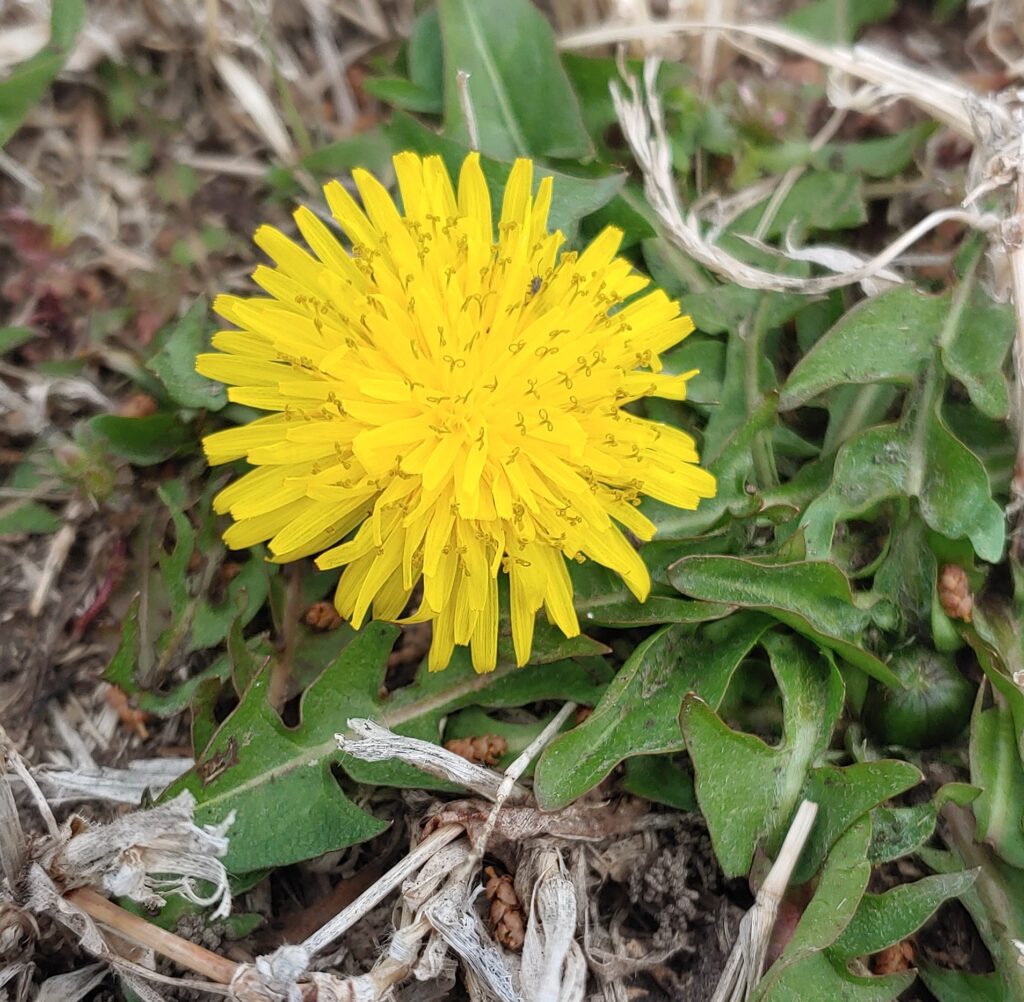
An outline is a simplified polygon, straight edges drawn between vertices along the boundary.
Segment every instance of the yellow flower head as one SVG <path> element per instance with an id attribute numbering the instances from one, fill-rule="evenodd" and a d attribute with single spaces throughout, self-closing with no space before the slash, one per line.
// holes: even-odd
<path id="1" fill-rule="evenodd" d="M 403 210 L 368 172 L 353 172 L 363 209 L 337 181 L 324 188 L 332 215 L 353 246 L 350 254 L 314 212 L 300 207 L 294 219 L 312 255 L 271 227 L 260 227 L 254 239 L 277 267 L 258 266 L 253 276 L 266 297 L 220 296 L 214 310 L 238 328 L 215 334 L 214 352 L 197 357 L 198 372 L 230 385 L 229 400 L 271 413 L 246 425 L 210 435 L 203 442 L 211 465 L 244 458 L 256 468 L 219 493 L 214 507 L 235 519 L 224 538 L 235 549 L 266 541 L 275 562 L 316 554 L 320 569 L 344 567 L 334 599 L 339 613 L 357 627 L 368 617 L 396 619 L 422 581 L 422 600 L 413 621 L 433 621 L 430 669 L 445 668 L 456 644 L 470 644 L 477 671 L 496 666 L 500 572 L 508 575 L 512 632 L 518 664 L 530 657 L 535 614 L 540 608 L 568 636 L 579 634 L 566 558 L 593 560 L 617 572 L 640 601 L 650 592 L 649 572 L 619 525 L 647 541 L 656 528 L 636 507 L 643 494 L 686 509 L 715 494 L 714 478 L 699 467 L 693 439 L 676 429 L 634 416 L 624 406 L 647 395 L 683 400 L 688 376 L 661 375 L 659 354 L 689 334 L 693 324 L 660 289 L 637 296 L 650 282 L 616 254 L 622 233 L 608 227 L 581 253 L 561 252 L 564 236 L 547 228 L 553 181 L 546 176 L 532 196 L 533 163 L 519 159 L 509 174 L 495 234 L 490 194 L 476 153 L 464 159 L 456 192 L 440 158 L 401 153 L 394 158 Z"/>

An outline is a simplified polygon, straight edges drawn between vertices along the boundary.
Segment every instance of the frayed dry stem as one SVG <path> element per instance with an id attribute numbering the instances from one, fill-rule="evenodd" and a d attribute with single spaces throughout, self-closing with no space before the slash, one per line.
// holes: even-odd
<path id="1" fill-rule="evenodd" d="M 303 942 L 302 946 L 311 956 L 323 950 L 366 914 L 396 888 L 438 850 L 463 834 L 462 826 L 451 824 L 438 829 L 424 839 L 415 849 L 349 905 Z"/>
<path id="2" fill-rule="evenodd" d="M 486 823 L 474 843 L 474 853 L 481 858 L 497 822 L 499 813 L 517 787 L 517 782 L 533 760 L 557 734 L 567 719 L 577 709 L 577 703 L 566 703 L 542 731 L 507 769 L 496 796 L 494 806 Z"/>
<path id="3" fill-rule="evenodd" d="M 27 789 L 47 829 L 49 835 L 54 838 L 60 838 L 60 829 L 55 817 L 46 799 L 28 768 L 15 748 L 10 744 L 5 732 L 0 728 L 0 747 L 6 746 L 5 750 L 7 761 L 16 776 L 20 779 Z"/>
<path id="4" fill-rule="evenodd" d="M 339 750 L 353 755 L 363 761 L 403 761 L 429 774 L 449 782 L 453 782 L 491 800 L 495 800 L 501 791 L 502 777 L 494 771 L 476 764 L 437 744 L 427 741 L 396 734 L 368 719 L 352 718 L 347 723 L 352 736 L 339 733 L 335 737 Z M 514 785 L 510 793 L 516 802 L 524 802 L 528 796 L 528 790 Z"/>
<path id="5" fill-rule="evenodd" d="M 662 107 L 654 88 L 659 62 L 653 58 L 645 62 L 643 92 L 636 78 L 629 73 L 624 76 L 630 95 L 625 97 L 616 82 L 611 83 L 611 92 L 620 124 L 644 176 L 645 193 L 673 243 L 692 258 L 728 280 L 747 288 L 778 292 L 795 292 L 807 295 L 818 295 L 871 279 L 926 233 L 946 222 L 957 221 L 981 230 L 991 230 L 999 224 L 997 217 L 961 209 L 947 209 L 932 213 L 875 256 L 858 267 L 837 275 L 808 279 L 774 273 L 750 266 L 710 243 L 701 233 L 698 222 L 692 213 L 684 215 L 679 203 L 672 170 L 670 149 L 665 131 Z"/>
<path id="6" fill-rule="evenodd" d="M 657 64 L 649 60 L 645 66 L 645 99 L 633 77 L 624 75 L 631 94 L 627 100 L 613 82 L 613 97 L 623 130 L 644 173 L 645 190 L 670 239 L 687 254 L 725 278 L 748 288 L 816 294 L 851 284 L 872 281 L 884 267 L 928 231 L 944 222 L 956 221 L 991 234 L 998 226 L 1000 239 L 992 244 L 1007 255 L 1016 318 L 1015 377 L 1015 412 L 1017 455 L 1007 514 L 1019 517 L 1024 510 L 1024 116 L 1021 92 L 1005 91 L 995 96 L 982 96 L 957 82 L 914 67 L 867 46 L 827 46 L 775 25 L 748 25 L 666 20 L 634 25 L 607 25 L 562 38 L 564 48 L 580 48 L 634 40 L 649 40 L 672 32 L 713 34 L 734 42 L 737 35 L 757 39 L 812 59 L 837 72 L 829 81 L 828 97 L 836 107 L 866 111 L 899 99 L 910 101 L 976 146 L 968 174 L 969 192 L 962 205 L 968 208 L 983 195 L 1012 186 L 1016 194 L 1005 218 L 950 209 L 932 213 L 880 254 L 856 268 L 827 278 L 805 280 L 756 270 L 719 250 L 700 230 L 693 212 L 684 216 L 678 204 L 659 100 L 652 91 Z M 865 82 L 859 91 L 850 91 L 842 79 L 845 75 Z M 1023 548 L 1019 527 L 1011 551 L 1019 560 Z M 817 258 L 827 267 L 829 255 Z"/>
<path id="7" fill-rule="evenodd" d="M 699 34 L 718 32 L 722 38 L 732 42 L 735 35 L 746 35 L 798 54 L 878 87 L 874 99 L 907 99 L 964 137 L 974 139 L 973 117 L 968 109 L 969 102 L 982 100 L 975 92 L 957 83 L 914 68 L 891 56 L 865 45 L 849 47 L 821 45 L 808 37 L 775 25 L 733 24 L 666 19 L 639 25 L 610 24 L 563 37 L 560 41 L 561 48 L 576 49 L 661 37 L 672 32 Z"/>
<path id="8" fill-rule="evenodd" d="M 817 804 L 810 801 L 802 801 L 776 860 L 758 893 L 754 906 L 742 919 L 736 941 L 711 1002 L 742 1002 L 749 997 L 761 977 L 770 936 L 775 923 L 781 901 L 817 814 Z"/>
<path id="9" fill-rule="evenodd" d="M 53 537 L 41 572 L 30 600 L 28 612 L 32 618 L 38 618 L 41 613 L 55 581 L 61 572 L 77 536 L 77 523 L 83 512 L 83 504 L 76 499 L 71 501 L 64 511 L 64 523 Z"/>

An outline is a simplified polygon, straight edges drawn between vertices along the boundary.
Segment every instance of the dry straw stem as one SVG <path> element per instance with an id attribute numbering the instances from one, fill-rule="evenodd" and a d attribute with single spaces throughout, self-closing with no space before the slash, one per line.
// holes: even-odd
<path id="1" fill-rule="evenodd" d="M 661 104 L 654 88 L 660 61 L 649 57 L 645 62 L 643 88 L 632 74 L 624 74 L 628 97 L 614 81 L 611 86 L 613 101 L 625 136 L 643 173 L 647 198 L 665 228 L 667 236 L 686 254 L 728 280 L 752 289 L 817 295 L 871 279 L 926 233 L 945 222 L 959 221 L 978 229 L 989 230 L 998 225 L 998 218 L 963 209 L 947 209 L 932 213 L 875 256 L 859 266 L 843 273 L 819 278 L 803 278 L 778 274 L 748 265 L 714 245 L 702 233 L 694 212 L 684 214 L 678 199 Z"/>
<path id="2" fill-rule="evenodd" d="M 800 855 L 812 828 L 818 809 L 817 803 L 805 800 L 801 803 L 777 858 L 756 897 L 754 907 L 742 918 L 736 941 L 711 1002 L 742 1002 L 749 997 L 761 977 L 770 936 L 776 920 L 781 901 Z"/>
<path id="3" fill-rule="evenodd" d="M 439 850 L 463 834 L 461 826 L 451 824 L 435 830 L 395 866 L 349 905 L 303 942 L 302 947 L 311 956 L 322 951 L 377 905 Z"/>
<path id="4" fill-rule="evenodd" d="M 962 204 L 967 208 L 984 195 L 1001 188 L 1012 193 L 1000 215 L 982 214 L 966 209 L 944 209 L 929 215 L 882 252 L 859 267 L 830 277 L 803 280 L 755 269 L 721 251 L 702 235 L 695 215 L 682 213 L 676 192 L 660 103 L 653 91 L 657 62 L 649 59 L 645 65 L 645 97 L 634 78 L 627 76 L 628 98 L 612 83 L 613 97 L 623 130 L 643 171 L 647 196 L 673 242 L 709 269 L 747 288 L 815 294 L 871 279 L 925 233 L 946 221 L 956 221 L 993 235 L 993 249 L 1004 253 L 1009 264 L 1011 292 L 1016 314 L 1015 373 L 1015 416 L 1018 449 L 1008 512 L 1018 516 L 1024 511 L 1024 103 L 1024 92 L 1008 90 L 994 96 L 983 96 L 958 82 L 909 65 L 870 46 L 826 46 L 777 25 L 745 25 L 669 19 L 629 25 L 605 25 L 562 37 L 563 48 L 583 48 L 632 41 L 652 43 L 672 33 L 711 33 L 736 44 L 737 37 L 754 38 L 821 63 L 835 71 L 829 87 L 829 99 L 839 107 L 873 110 L 898 99 L 907 99 L 975 146 L 968 176 L 969 189 Z M 865 86 L 852 93 L 841 78 L 864 80 Z M 1002 7 L 994 4 L 989 21 L 994 22 Z M 1023 544 L 1018 536 L 1013 549 L 1019 557 Z"/>
<path id="5" fill-rule="evenodd" d="M 564 705 L 556 715 L 527 747 L 514 762 L 509 765 L 495 797 L 495 803 L 490 815 L 474 846 L 477 856 L 482 858 L 500 812 L 505 805 L 512 797 L 517 788 L 517 782 L 532 761 L 560 731 L 565 722 L 576 709 L 578 704 L 570 702 Z"/>
<path id="6" fill-rule="evenodd" d="M 237 969 L 237 964 L 164 930 L 118 906 L 90 888 L 80 888 L 68 893 L 65 897 L 100 924 L 113 930 L 131 942 L 151 949 L 216 983 L 229 984 Z"/>

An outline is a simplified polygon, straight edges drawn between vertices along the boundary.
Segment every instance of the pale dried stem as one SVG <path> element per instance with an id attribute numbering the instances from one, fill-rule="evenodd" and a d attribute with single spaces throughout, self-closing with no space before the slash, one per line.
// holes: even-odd
<path id="1" fill-rule="evenodd" d="M 742 919 L 736 942 L 710 1002 L 742 1002 L 749 997 L 761 977 L 770 936 L 776 920 L 781 901 L 814 822 L 818 808 L 816 803 L 806 800 L 801 803 L 774 864 L 757 894 L 754 906 Z"/>
<path id="2" fill-rule="evenodd" d="M 1002 61 L 1011 76 L 1018 76 L 1024 72 L 1024 58 L 1018 53 L 1010 52 L 1002 42 L 1001 31 L 1012 27 L 1016 34 L 1018 41 L 1024 44 L 1024 7 L 1017 1 L 1015 11 L 1011 2 L 1009 10 L 1003 10 L 1008 4 L 1003 0 L 991 0 L 988 13 L 984 26 L 985 39 L 988 49 Z"/>
<path id="3" fill-rule="evenodd" d="M 875 256 L 859 266 L 835 275 L 816 278 L 804 278 L 771 272 L 751 266 L 711 243 L 700 231 L 699 224 L 692 212 L 685 215 L 680 205 L 671 168 L 671 158 L 663 121 L 661 104 L 653 90 L 658 63 L 649 59 L 645 65 L 645 97 L 635 77 L 626 77 L 629 96 L 624 96 L 615 81 L 611 86 L 612 97 L 624 133 L 644 176 L 644 187 L 649 202 L 663 224 L 667 238 L 687 255 L 719 275 L 746 288 L 811 295 L 822 294 L 872 278 L 925 234 L 945 222 L 958 221 L 980 230 L 990 230 L 999 224 L 996 217 L 962 209 L 947 209 L 932 213 Z"/>
<path id="4" fill-rule="evenodd" d="M 666 229 L 668 238 L 692 258 L 729 280 L 749 288 L 815 294 L 871 279 L 923 234 L 943 222 L 956 221 L 991 234 L 998 228 L 1008 261 L 1016 324 L 1014 379 L 1017 455 L 1007 515 L 1019 517 L 1024 510 L 1024 119 L 1020 112 L 1021 93 L 1007 90 L 996 96 L 983 96 L 956 81 L 917 68 L 867 46 L 826 46 L 777 25 L 730 24 L 669 19 L 630 25 L 605 25 L 561 38 L 563 48 L 579 48 L 663 37 L 669 32 L 709 34 L 734 42 L 737 35 L 754 38 L 798 54 L 867 83 L 857 93 L 842 92 L 835 77 L 830 80 L 829 97 L 837 107 L 869 109 L 897 99 L 908 100 L 974 144 L 976 152 L 969 175 L 973 183 L 963 206 L 968 207 L 986 193 L 1013 185 L 1015 205 L 1008 216 L 972 214 L 955 208 L 932 213 L 877 256 L 853 270 L 821 279 L 804 280 L 757 270 L 722 252 L 700 229 L 693 211 L 682 214 L 669 164 L 659 101 L 652 93 L 653 73 L 645 70 L 646 101 L 633 78 L 625 78 L 631 93 L 626 99 L 613 83 L 613 97 L 623 130 L 644 173 L 645 193 Z M 1019 558 L 1024 548 L 1018 525 L 1011 552 Z M 994 4 L 989 27 L 993 29 L 1002 4 Z M 781 199 L 781 189 L 766 211 L 766 219 Z M 1000 57 L 1013 66 L 1005 53 Z"/>
<path id="5" fill-rule="evenodd" d="M 437 851 L 463 834 L 464 829 L 460 825 L 450 824 L 435 830 L 395 866 L 345 908 L 305 940 L 302 946 L 311 956 L 323 950 L 378 904 Z"/>
<path id="6" fill-rule="evenodd" d="M 54 838 L 60 838 L 60 828 L 52 811 L 49 804 L 28 768 L 16 750 L 6 739 L 6 734 L 0 729 L 0 740 L 7 744 L 6 752 L 9 765 L 28 790 L 45 825 L 50 836 Z"/>
<path id="7" fill-rule="evenodd" d="M 346 77 L 344 62 L 336 45 L 332 31 L 331 17 L 324 0 L 305 0 L 305 5 L 314 27 L 313 42 L 318 58 L 329 83 L 337 120 L 344 129 L 352 129 L 358 117 L 358 104 Z"/>
<path id="8" fill-rule="evenodd" d="M 28 608 L 29 615 L 33 618 L 38 618 L 42 612 L 48 596 L 67 559 L 77 535 L 77 522 L 82 513 L 83 505 L 77 500 L 72 500 L 64 510 L 64 523 L 53 537 L 39 578 L 33 591 Z"/>
<path id="9" fill-rule="evenodd" d="M 759 240 L 763 239 L 783 202 L 798 179 L 802 176 L 806 169 L 806 165 L 797 165 L 787 170 L 775 187 L 772 195 L 753 234 L 754 239 Z M 809 147 L 812 152 L 817 152 L 829 142 L 838 130 L 846 116 L 845 109 L 836 109 L 825 124 L 813 138 Z"/>
<path id="10" fill-rule="evenodd" d="M 850 47 L 822 45 L 803 35 L 774 25 L 728 24 L 699 21 L 666 19 L 639 25 L 605 25 L 562 37 L 559 41 L 561 48 L 578 49 L 660 37 L 672 32 L 701 34 L 709 31 L 720 32 L 722 38 L 731 41 L 734 34 L 746 35 L 775 45 L 884 88 L 888 97 L 905 97 L 960 134 L 973 140 L 974 132 L 967 102 L 978 97 L 973 91 L 957 83 L 911 67 L 885 54 L 862 45 Z"/>
<path id="11" fill-rule="evenodd" d="M 486 823 L 481 830 L 474 844 L 474 855 L 481 858 L 497 822 L 500 811 L 515 789 L 518 780 L 540 752 L 557 734 L 567 719 L 577 709 L 577 704 L 570 702 L 564 705 L 556 715 L 507 769 L 496 797 L 494 806 Z"/>

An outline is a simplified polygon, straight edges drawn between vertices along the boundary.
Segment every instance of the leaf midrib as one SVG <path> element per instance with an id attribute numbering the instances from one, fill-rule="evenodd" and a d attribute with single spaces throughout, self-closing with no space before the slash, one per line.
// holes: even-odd
<path id="1" fill-rule="evenodd" d="M 456 686 L 381 715 L 376 722 L 385 727 L 393 730 L 417 718 L 438 710 L 462 697 L 487 687 L 497 679 L 515 670 L 515 666 L 509 664 L 490 673 L 471 676 Z M 317 762 L 338 750 L 333 738 L 309 747 L 280 765 L 264 771 L 236 786 L 203 800 L 198 806 L 198 810 L 208 810 L 236 796 L 281 778 L 302 767 Z M 340 733 L 345 727 L 339 727 Z"/>
<path id="2" fill-rule="evenodd" d="M 464 19 L 477 49 L 480 61 L 488 76 L 510 135 L 520 156 L 525 156 L 528 151 L 528 145 L 521 131 L 499 73 L 495 65 L 472 4 L 461 0 L 460 5 L 464 13 Z"/>

